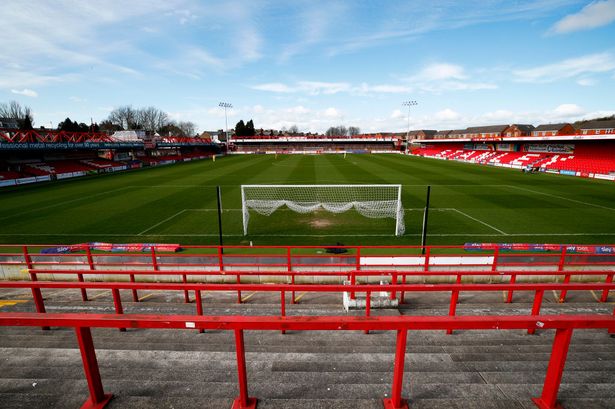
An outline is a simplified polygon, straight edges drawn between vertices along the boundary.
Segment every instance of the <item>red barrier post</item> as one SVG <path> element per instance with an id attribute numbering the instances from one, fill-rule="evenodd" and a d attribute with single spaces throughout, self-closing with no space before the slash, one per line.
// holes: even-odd
<path id="1" fill-rule="evenodd" d="M 121 315 L 123 314 L 123 309 L 121 301 L 121 297 L 120 294 L 119 289 L 114 288 L 113 290 L 112 288 L 112 293 L 114 304 L 116 314 Z M 126 328 L 121 328 L 119 329 L 122 333 L 126 331 Z"/>
<path id="2" fill-rule="evenodd" d="M 400 299 L 399 303 L 402 304 L 404 303 L 405 299 L 405 293 L 406 292 L 402 291 L 400 293 Z M 407 275 L 404 273 L 402 273 L 402 283 L 405 284 L 406 284 L 407 280 Z"/>
<path id="3" fill-rule="evenodd" d="M 202 316 L 203 314 L 203 310 L 201 292 L 200 290 L 195 290 L 195 299 L 196 309 L 197 315 Z M 204 333 L 204 329 L 200 328 L 202 329 L 199 329 L 199 333 Z"/>
<path id="4" fill-rule="evenodd" d="M 397 330 L 396 354 L 395 358 L 391 397 L 383 399 L 384 409 L 408 409 L 408 405 L 406 401 L 401 398 L 403 383 L 404 368 L 407 338 L 407 329 Z"/>
<path id="5" fill-rule="evenodd" d="M 236 351 L 238 375 L 239 396 L 233 401 L 232 409 L 256 409 L 257 398 L 248 397 L 247 373 L 246 368 L 244 338 L 243 330 L 239 329 L 234 330 L 235 335 Z"/>
<path id="6" fill-rule="evenodd" d="M 557 394 L 561 381 L 573 330 L 569 328 L 565 329 L 557 329 L 554 339 L 550 360 L 548 366 L 541 396 L 531 399 L 539 409 L 558 409 L 562 407 L 557 402 Z"/>
<path id="7" fill-rule="evenodd" d="M 511 303 L 513 298 L 513 290 L 509 290 L 507 295 L 506 302 L 507 303 Z M 511 276 L 509 282 L 511 284 L 515 284 L 516 280 L 516 274 L 511 274 Z"/>
<path id="8" fill-rule="evenodd" d="M 185 303 L 189 303 L 191 302 L 188 290 L 184 290 L 184 301 Z M 188 283 L 187 279 L 187 275 L 183 274 L 182 277 L 182 282 L 183 284 L 187 284 Z"/>
<path id="9" fill-rule="evenodd" d="M 131 289 L 131 291 L 133 302 L 138 302 L 140 301 L 138 295 L 138 293 L 136 289 Z M 135 276 L 134 274 L 130 274 L 129 277 L 129 279 L 131 283 L 135 283 Z"/>
<path id="10" fill-rule="evenodd" d="M 600 300 L 602 302 L 607 302 L 609 294 L 609 290 L 608 289 L 604 289 Z M 614 274 L 608 274 L 606 278 L 605 283 L 608 284 L 612 283 L 613 281 Z"/>
<path id="11" fill-rule="evenodd" d="M 100 374 L 90 328 L 86 327 L 76 327 L 75 330 L 81 354 L 85 376 L 86 378 L 90 395 L 88 399 L 81 408 L 84 409 L 101 409 L 105 407 L 113 396 L 112 394 L 105 394 L 101 380 Z"/>
<path id="12" fill-rule="evenodd" d="M 392 273 L 392 278 L 391 280 L 393 285 L 397 285 L 398 277 L 397 273 L 395 272 Z M 390 294 L 390 298 L 391 300 L 395 300 L 397 295 L 396 291 L 391 291 Z"/>
<path id="13" fill-rule="evenodd" d="M 286 308 L 285 291 L 281 291 L 280 293 L 281 301 L 281 316 L 284 317 L 286 316 Z M 281 333 L 284 334 L 287 332 L 285 330 L 281 330 Z"/>
<path id="14" fill-rule="evenodd" d="M 456 313 L 456 309 L 458 301 L 459 293 L 458 289 L 451 292 L 451 299 L 449 307 L 449 316 L 453 317 Z M 461 283 L 461 275 L 457 275 L 456 281 L 456 285 Z M 453 333 L 453 329 L 447 329 L 446 333 L 449 335 Z"/>
<path id="15" fill-rule="evenodd" d="M 355 285 L 356 283 L 356 277 L 355 272 L 356 271 L 360 271 L 361 267 L 361 261 L 360 263 L 361 253 L 361 249 L 360 247 L 356 247 L 355 271 L 351 272 L 351 285 Z M 350 297 L 352 300 L 356 299 L 355 293 L 351 292 Z"/>
<path id="16" fill-rule="evenodd" d="M 531 314 L 532 316 L 536 316 L 540 314 L 540 311 L 544 294 L 544 290 L 536 290 L 533 304 Z M 532 329 L 528 329 L 528 334 L 534 334 L 536 330 L 534 329 L 536 328 L 530 328 Z"/>
<path id="17" fill-rule="evenodd" d="M 42 293 L 40 288 L 32 288 L 31 290 L 37 313 L 46 313 Z M 30 277 L 31 281 L 37 281 L 37 275 L 33 271 L 33 266 L 31 258 L 29 254 L 27 246 L 23 246 L 23 250 L 24 260 L 26 265 L 29 272 Z M 47 326 L 44 326 L 40 328 L 43 330 L 48 330 L 51 328 Z"/>
<path id="18" fill-rule="evenodd" d="M 499 252 L 499 248 L 497 245 L 494 250 L 493 256 L 493 260 L 491 270 L 493 272 L 497 271 L 498 262 Z"/>
<path id="19" fill-rule="evenodd" d="M 558 272 L 562 272 L 564 269 L 566 254 L 566 246 L 563 246 L 562 251 L 558 265 Z M 562 290 L 560 294 L 559 302 L 561 303 L 565 302 L 566 297 L 567 293 L 567 290 Z M 566 274 L 564 278 L 564 283 L 569 283 L 571 279 L 571 274 Z"/>
<path id="20" fill-rule="evenodd" d="M 242 303 L 242 295 L 241 290 L 237 290 L 237 303 L 240 304 Z M 237 274 L 236 277 L 236 282 L 237 284 L 241 284 L 241 281 L 240 274 Z"/>
<path id="21" fill-rule="evenodd" d="M 86 256 L 90 272 L 95 270 L 95 266 L 89 243 L 86 248 Z M 81 290 L 82 299 L 84 302 L 89 300 L 88 299 L 87 293 L 85 288 Z M 78 280 L 83 283 L 83 275 L 79 274 L 78 275 Z"/>
<path id="22" fill-rule="evenodd" d="M 615 327 L 614 327 L 607 332 L 610 334 L 615 334 Z M 615 316 L 615 307 L 613 310 L 613 316 Z M 615 336 L 615 335 L 611 335 L 611 336 Z"/>
<path id="23" fill-rule="evenodd" d="M 290 246 L 288 247 L 287 248 L 287 271 L 292 274 L 292 259 L 291 250 Z M 295 291 L 291 291 L 291 304 L 295 304 L 296 302 Z M 295 283 L 295 276 L 291 274 L 291 284 L 294 285 Z"/>
<path id="24" fill-rule="evenodd" d="M 366 291 L 366 301 L 365 299 L 366 305 L 366 317 L 369 317 L 371 314 L 371 291 Z M 369 334 L 369 330 L 364 330 L 365 335 L 366 334 Z"/>

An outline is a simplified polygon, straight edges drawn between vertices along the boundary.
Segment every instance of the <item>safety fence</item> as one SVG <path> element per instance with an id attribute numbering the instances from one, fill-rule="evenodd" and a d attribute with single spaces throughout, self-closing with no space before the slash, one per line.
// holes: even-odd
<path id="1" fill-rule="evenodd" d="M 605 285 L 612 283 L 615 275 L 615 270 L 594 270 L 570 272 L 555 270 L 537 270 L 471 271 L 461 270 L 437 271 L 431 270 L 423 271 L 373 270 L 350 270 L 342 272 L 332 271 L 270 271 L 232 270 L 158 270 L 153 276 L 151 270 L 112 270 L 39 268 L 22 270 L 29 274 L 31 281 L 37 281 L 41 275 L 48 279 L 76 276 L 79 282 L 84 282 L 86 276 L 96 276 L 99 280 L 103 275 L 105 280 L 118 281 L 125 277 L 131 282 L 136 282 L 136 277 L 142 276 L 154 277 L 158 282 L 161 277 L 181 277 L 182 283 L 207 281 L 214 277 L 219 277 L 213 282 L 221 282 L 228 277 L 233 278 L 237 284 L 241 284 L 243 278 L 256 276 L 281 277 L 292 285 L 296 285 L 298 278 L 333 277 L 342 277 L 350 284 L 370 283 L 370 278 L 376 278 L 383 286 L 381 291 L 390 292 L 390 300 L 397 299 L 397 291 L 390 290 L 386 285 L 406 284 L 409 278 L 421 278 L 426 281 L 437 281 L 437 279 L 452 280 L 457 284 L 462 284 L 464 277 L 475 278 L 481 276 L 490 278 L 490 282 L 515 284 L 518 276 L 537 277 L 544 281 L 561 281 L 565 284 L 570 283 L 573 275 L 586 281 L 598 282 L 603 276 Z M 568 289 L 563 289 L 559 298 L 559 302 L 565 302 Z M 510 288 L 506 298 L 507 303 L 512 302 L 514 289 Z M 603 290 L 599 301 L 606 302 L 608 295 L 608 290 Z M 138 302 L 138 288 L 132 289 L 133 301 Z M 82 288 L 81 292 L 83 301 L 88 301 L 86 288 Z M 291 303 L 296 303 L 295 290 L 291 290 Z M 405 302 L 405 291 L 401 290 L 399 302 Z M 243 302 L 240 289 L 237 293 L 237 303 Z M 185 290 L 184 295 L 185 302 L 190 302 L 189 294 Z M 354 291 L 349 294 L 354 300 Z M 426 276 L 433 280 L 425 280 Z M 465 283 L 473 281 L 467 279 Z"/>
<path id="2" fill-rule="evenodd" d="M 141 251 L 107 252 L 96 251 L 97 245 L 105 243 L 85 243 L 73 246 L 59 245 L 0 245 L 0 268 L 11 266 L 26 266 L 30 268 L 71 268 L 80 266 L 94 270 L 104 270 L 117 268 L 148 269 L 152 271 L 196 268 L 217 270 L 266 269 L 274 271 L 288 271 L 317 269 L 358 270 L 386 269 L 427 271 L 465 268 L 476 270 L 486 269 L 494 271 L 525 268 L 554 268 L 560 271 L 572 271 L 587 268 L 615 268 L 615 245 L 545 245 L 550 251 L 538 252 L 525 250 L 503 251 L 501 245 L 483 246 L 478 250 L 462 246 L 310 246 L 181 246 L 182 252 L 172 253 L 158 250 L 172 245 L 138 244 Z M 132 245 L 116 245 L 129 249 Z"/>
<path id="3" fill-rule="evenodd" d="M 399 409 L 408 407 L 402 396 L 405 357 L 408 331 L 433 330 L 512 330 L 541 328 L 545 330 L 556 330 L 541 395 L 532 399 L 536 406 L 543 409 L 553 409 L 561 407 L 557 401 L 557 397 L 573 331 L 588 329 L 605 329 L 615 333 L 615 316 L 604 315 L 534 316 L 504 316 L 492 317 L 476 316 L 450 317 L 403 316 L 353 317 L 346 316 L 290 317 L 264 316 L 185 316 L 81 314 L 0 313 L 0 326 L 11 326 L 71 327 L 75 329 L 89 391 L 89 397 L 82 407 L 88 409 L 103 408 L 113 396 L 104 392 L 91 332 L 91 328 L 134 328 L 190 330 L 227 330 L 234 331 L 237 367 L 239 396 L 233 402 L 233 409 L 256 408 L 257 399 L 249 396 L 245 353 L 244 330 L 266 331 L 270 330 L 321 331 L 374 330 L 397 331 L 394 366 L 390 398 L 383 399 L 384 409 Z"/>
<path id="4" fill-rule="evenodd" d="M 385 286 L 369 284 L 365 285 L 338 285 L 318 284 L 314 285 L 296 284 L 275 284 L 271 285 L 253 284 L 216 284 L 172 283 L 110 282 L 67 282 L 18 281 L 14 282 L 0 282 L 0 288 L 22 288 L 31 289 L 36 311 L 41 314 L 46 312 L 42 289 L 78 289 L 82 291 L 87 289 L 110 290 L 112 294 L 116 314 L 120 315 L 124 314 L 124 310 L 120 290 L 177 291 L 188 292 L 193 291 L 195 295 L 195 313 L 199 316 L 204 316 L 202 292 L 222 292 L 235 291 L 239 294 L 243 291 L 255 291 L 279 293 L 280 297 L 280 317 L 286 317 L 286 294 L 298 291 L 325 293 L 365 293 L 365 317 L 371 317 L 371 310 L 372 294 L 381 292 L 385 289 L 392 292 L 416 293 L 421 292 L 446 292 L 451 294 L 448 313 L 449 318 L 455 317 L 459 300 L 460 292 L 488 292 L 511 291 L 525 291 L 534 293 L 531 316 L 539 316 L 545 291 L 602 291 L 606 293 L 615 289 L 615 283 L 533 283 L 475 284 L 471 283 L 461 284 L 398 284 Z M 537 328 L 531 328 L 528 333 L 533 334 Z"/>

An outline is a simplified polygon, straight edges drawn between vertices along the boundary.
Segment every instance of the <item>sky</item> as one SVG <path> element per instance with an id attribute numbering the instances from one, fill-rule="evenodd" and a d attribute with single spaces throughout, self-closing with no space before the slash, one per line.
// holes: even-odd
<path id="1" fill-rule="evenodd" d="M 453 129 L 492 124 L 566 122 L 615 114 L 615 0 L 582 1 L 572 0 L 400 0 L 193 1 L 189 0 L 43 1 L 0 1 L 0 102 L 15 100 L 32 108 L 36 126 L 55 126 L 67 116 L 79 122 L 102 121 L 115 106 L 159 107 L 176 120 L 195 122 L 200 131 L 222 129 L 225 125 L 224 111 L 217 105 L 222 101 L 234 105 L 227 111 L 229 126 L 253 118 L 256 128 L 279 129 L 296 125 L 301 131 L 322 132 L 332 125 L 357 126 L 364 132 L 407 130 L 409 118 L 411 129 Z M 403 101 L 416 101 L 409 111 Z"/>

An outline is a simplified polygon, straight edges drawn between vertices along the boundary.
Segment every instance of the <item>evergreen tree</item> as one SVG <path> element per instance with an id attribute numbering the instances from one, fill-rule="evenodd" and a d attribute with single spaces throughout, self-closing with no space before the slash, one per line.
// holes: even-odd
<path id="1" fill-rule="evenodd" d="M 246 126 L 243 120 L 241 120 L 236 124 L 235 129 L 235 135 L 238 136 L 246 136 Z"/>
<path id="2" fill-rule="evenodd" d="M 253 136 L 256 134 L 254 124 L 252 119 L 250 119 L 246 125 L 246 136 Z"/>

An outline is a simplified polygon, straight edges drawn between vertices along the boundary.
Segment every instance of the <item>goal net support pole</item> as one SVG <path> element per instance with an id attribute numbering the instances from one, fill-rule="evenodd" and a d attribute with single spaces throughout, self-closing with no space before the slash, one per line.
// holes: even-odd
<path id="1" fill-rule="evenodd" d="M 396 220 L 395 227 L 395 236 L 401 236 L 405 233 L 404 214 L 401 198 L 401 185 L 369 185 L 241 185 L 243 233 L 247 236 L 251 210 L 262 215 L 269 216 L 280 208 L 285 207 L 292 211 L 299 213 L 308 213 L 322 210 L 334 213 L 342 213 L 353 209 L 365 217 L 372 218 L 392 218 Z"/>

